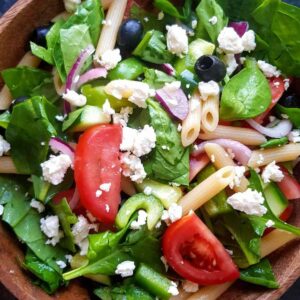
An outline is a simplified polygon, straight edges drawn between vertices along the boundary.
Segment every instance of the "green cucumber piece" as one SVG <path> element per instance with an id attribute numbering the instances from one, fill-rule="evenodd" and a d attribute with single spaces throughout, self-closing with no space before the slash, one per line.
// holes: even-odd
<path id="1" fill-rule="evenodd" d="M 128 199 L 121 207 L 117 215 L 115 222 L 118 228 L 122 229 L 127 225 L 132 215 L 137 211 L 142 209 L 147 212 L 147 226 L 149 230 L 152 230 L 161 218 L 164 208 L 160 200 L 155 197 L 151 195 L 146 195 L 141 193 L 133 196 Z"/>
<path id="2" fill-rule="evenodd" d="M 172 203 L 177 203 L 177 201 L 181 198 L 183 194 L 181 189 L 178 187 L 172 186 L 165 184 L 149 179 L 145 179 L 142 183 L 136 184 L 135 185 L 137 189 L 139 192 L 143 192 L 146 188 L 150 188 L 152 190 L 151 194 L 158 198 L 166 209 L 170 207 Z"/>
<path id="3" fill-rule="evenodd" d="M 266 200 L 273 214 L 279 217 L 287 207 L 288 205 L 288 201 L 276 183 L 272 182 L 265 187 L 264 192 Z"/>
<path id="4" fill-rule="evenodd" d="M 190 43 L 188 53 L 185 57 L 178 59 L 175 63 L 175 69 L 177 74 L 180 74 L 186 69 L 194 73 L 194 66 L 198 58 L 204 55 L 212 55 L 215 49 L 215 45 L 211 43 L 201 39 L 197 39 Z"/>

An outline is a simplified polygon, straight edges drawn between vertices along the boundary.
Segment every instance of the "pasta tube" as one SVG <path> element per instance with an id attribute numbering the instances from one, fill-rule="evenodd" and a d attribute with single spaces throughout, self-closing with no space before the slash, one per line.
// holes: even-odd
<path id="1" fill-rule="evenodd" d="M 217 128 L 219 121 L 219 96 L 211 96 L 205 101 L 203 101 L 202 118 L 201 117 L 202 121 L 203 130 L 206 132 L 212 132 Z"/>

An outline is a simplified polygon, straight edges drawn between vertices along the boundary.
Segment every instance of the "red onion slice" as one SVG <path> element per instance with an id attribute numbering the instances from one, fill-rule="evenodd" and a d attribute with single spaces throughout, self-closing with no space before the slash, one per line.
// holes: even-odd
<path id="1" fill-rule="evenodd" d="M 190 157 L 190 163 L 189 161 L 190 168 L 189 179 L 190 183 L 200 171 L 203 170 L 210 161 L 209 157 L 205 154 L 203 153 L 197 157 Z"/>
<path id="2" fill-rule="evenodd" d="M 292 129 L 292 123 L 288 120 L 282 120 L 275 126 L 271 128 L 265 127 L 262 126 L 252 119 L 249 119 L 245 121 L 252 127 L 259 132 L 269 137 L 274 138 L 280 138 L 284 137 L 288 135 Z"/>
<path id="3" fill-rule="evenodd" d="M 81 86 L 90 81 L 103 77 L 105 78 L 107 75 L 107 70 L 104 68 L 98 67 L 100 68 L 95 68 L 88 71 L 81 75 L 76 85 L 76 89 L 77 89 Z"/>
<path id="4" fill-rule="evenodd" d="M 165 63 L 166 64 L 162 64 L 161 67 L 163 71 L 167 74 L 171 76 L 175 76 L 176 75 L 176 71 L 175 70 L 171 64 Z"/>
<path id="5" fill-rule="evenodd" d="M 79 193 L 77 187 L 75 187 L 74 193 L 69 203 L 69 205 L 72 211 L 76 208 L 78 204 L 80 199 L 79 197 Z"/>
<path id="6" fill-rule="evenodd" d="M 72 162 L 74 162 L 74 157 L 75 157 L 73 148 L 71 147 L 65 142 L 59 138 L 55 137 L 50 139 L 49 144 L 50 147 L 53 152 L 60 152 L 67 155 L 71 158 Z"/>
<path id="7" fill-rule="evenodd" d="M 235 157 L 235 160 L 242 164 L 243 165 L 247 165 L 252 153 L 251 149 L 246 146 L 243 144 L 237 141 L 229 139 L 212 139 L 214 140 L 205 141 L 196 146 L 196 150 L 195 150 L 190 154 L 195 157 L 199 155 L 200 154 L 205 152 L 204 147 L 206 143 L 215 143 L 225 148 L 226 149 L 231 149 Z"/>
<path id="8" fill-rule="evenodd" d="M 237 22 L 230 22 L 228 26 L 234 28 L 234 29 L 239 36 L 242 37 L 249 28 L 249 26 L 248 22 L 244 21 L 239 21 Z"/>
<path id="9" fill-rule="evenodd" d="M 187 117 L 189 110 L 189 106 L 188 101 L 186 96 L 181 88 L 175 89 L 173 90 L 165 87 L 160 89 L 156 90 L 156 94 L 155 96 L 156 98 L 162 105 L 167 111 L 168 113 L 177 119 L 182 121 Z"/>

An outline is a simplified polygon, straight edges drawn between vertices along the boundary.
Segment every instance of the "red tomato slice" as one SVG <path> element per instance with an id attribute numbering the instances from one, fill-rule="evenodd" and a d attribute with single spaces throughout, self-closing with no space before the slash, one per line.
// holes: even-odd
<path id="1" fill-rule="evenodd" d="M 113 224 L 117 213 L 120 202 L 120 189 L 121 175 L 120 168 L 119 151 L 121 140 L 122 131 L 120 125 L 98 125 L 88 129 L 82 134 L 79 140 L 75 153 L 74 174 L 75 180 L 80 196 L 80 201 L 87 210 L 100 221 L 106 224 Z M 97 197 L 96 192 L 103 183 L 111 184 L 108 191 L 102 191 L 102 194 Z"/>
<path id="2" fill-rule="evenodd" d="M 206 154 L 204 153 L 196 157 L 190 157 L 190 169 L 189 180 L 192 181 L 197 174 L 203 169 L 204 169 L 206 165 L 210 162 L 210 160 Z"/>
<path id="3" fill-rule="evenodd" d="M 277 78 L 274 77 L 269 80 L 270 90 L 271 88 L 272 99 L 271 103 L 267 110 L 263 113 L 255 118 L 253 119 L 260 124 L 262 123 L 269 113 L 273 107 L 274 107 L 281 97 L 285 90 L 283 78 L 281 77 L 279 77 Z"/>
<path id="4" fill-rule="evenodd" d="M 297 181 L 288 171 L 285 167 L 281 166 L 280 167 L 281 171 L 283 172 L 284 176 L 283 180 L 277 183 L 279 187 L 285 196 L 288 200 L 300 199 L 300 185 Z"/>
<path id="5" fill-rule="evenodd" d="M 222 245 L 206 226 L 193 212 L 189 214 L 168 227 L 163 237 L 162 244 L 163 253 L 169 265 L 181 276 L 186 279 L 201 285 L 208 285 L 219 284 L 234 280 L 240 277 L 238 269 Z"/>

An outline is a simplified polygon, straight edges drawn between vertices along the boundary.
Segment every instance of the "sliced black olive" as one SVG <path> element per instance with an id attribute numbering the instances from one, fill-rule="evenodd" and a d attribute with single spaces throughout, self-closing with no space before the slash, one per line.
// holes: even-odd
<path id="1" fill-rule="evenodd" d="M 292 108 L 300 108 L 300 98 L 294 93 L 290 94 L 284 94 L 281 99 L 280 98 L 279 104 L 285 107 Z"/>
<path id="2" fill-rule="evenodd" d="M 224 63 L 217 57 L 212 55 L 203 55 L 196 61 L 195 66 L 194 68 L 197 75 L 198 75 L 201 80 L 207 82 L 212 80 L 218 82 L 222 81 L 226 75 L 226 67 Z"/>
<path id="3" fill-rule="evenodd" d="M 51 29 L 52 25 L 53 24 L 48 24 L 50 25 L 38 27 L 34 30 L 30 39 L 30 41 L 34 42 L 35 43 L 40 46 L 44 47 L 48 46 L 46 44 L 46 36 L 50 29 Z"/>
<path id="4" fill-rule="evenodd" d="M 139 20 L 135 19 L 126 19 L 121 25 L 119 29 L 117 40 L 118 45 L 121 49 L 126 51 L 130 51 L 136 48 L 136 47 L 142 39 L 143 33 L 143 26 L 141 22 Z"/>

